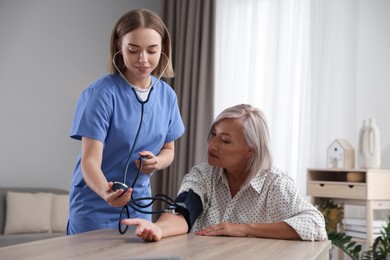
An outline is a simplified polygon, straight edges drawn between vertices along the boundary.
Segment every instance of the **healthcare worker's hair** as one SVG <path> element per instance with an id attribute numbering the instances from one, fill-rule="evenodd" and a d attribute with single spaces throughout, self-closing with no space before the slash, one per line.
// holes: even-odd
<path id="1" fill-rule="evenodd" d="M 161 50 L 167 57 L 162 54 L 160 58 L 159 63 L 156 68 L 152 73 L 152 75 L 159 77 L 162 72 L 162 77 L 169 78 L 174 77 L 174 72 L 171 60 L 171 41 L 169 32 L 165 24 L 157 14 L 147 9 L 137 9 L 129 11 L 119 18 L 112 31 L 110 43 L 110 53 L 108 69 L 110 73 L 116 74 L 118 72 L 113 63 L 113 59 L 115 55 L 115 63 L 122 73 L 125 67 L 122 54 L 114 55 L 119 52 L 122 39 L 128 33 L 140 28 L 147 28 L 152 29 L 159 33 L 162 39 L 162 48 Z M 163 70 L 167 67 L 165 71 Z"/>
<path id="2" fill-rule="evenodd" d="M 270 148 L 269 132 L 265 115 L 260 109 L 247 104 L 240 104 L 235 106 L 227 108 L 219 114 L 212 124 L 210 130 L 209 135 L 209 139 L 213 128 L 221 121 L 227 118 L 234 119 L 239 118 L 243 118 L 243 132 L 245 140 L 249 147 L 255 151 L 254 155 L 250 159 L 247 166 L 249 174 L 243 186 L 251 181 L 259 171 L 263 172 L 270 169 L 272 166 L 272 156 Z"/>

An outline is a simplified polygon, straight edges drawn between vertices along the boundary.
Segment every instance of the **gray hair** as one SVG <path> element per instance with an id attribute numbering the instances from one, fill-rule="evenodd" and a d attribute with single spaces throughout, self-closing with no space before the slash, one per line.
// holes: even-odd
<path id="1" fill-rule="evenodd" d="M 247 104 L 241 104 L 227 108 L 219 114 L 212 124 L 210 129 L 209 136 L 210 138 L 211 130 L 222 120 L 228 118 L 232 119 L 239 118 L 243 118 L 243 132 L 245 140 L 249 147 L 255 151 L 254 155 L 252 157 L 248 162 L 247 169 L 249 170 L 249 174 L 244 184 L 244 185 L 250 182 L 258 172 L 264 172 L 272 167 L 272 156 L 270 148 L 269 132 L 266 118 L 263 112 L 257 108 Z"/>

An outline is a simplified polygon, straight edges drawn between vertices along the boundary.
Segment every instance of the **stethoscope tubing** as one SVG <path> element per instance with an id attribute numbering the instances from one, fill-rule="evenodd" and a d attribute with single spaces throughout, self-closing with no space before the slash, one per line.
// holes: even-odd
<path id="1" fill-rule="evenodd" d="M 126 226 L 122 231 L 121 221 L 123 218 L 123 214 L 125 210 L 126 214 L 126 218 L 130 218 L 130 214 L 129 207 L 130 207 L 136 211 L 145 214 L 160 214 L 167 211 L 166 210 L 152 211 L 141 210 L 143 209 L 141 208 L 146 208 L 152 206 L 155 201 L 158 200 L 166 203 L 170 205 L 177 205 L 176 202 L 169 197 L 163 194 L 158 194 L 152 197 L 145 197 L 134 199 L 132 193 L 131 198 L 131 199 L 126 205 L 122 207 L 119 218 L 118 223 L 118 229 L 120 233 L 120 234 L 124 234 L 128 231 L 128 226 Z M 138 179 L 143 162 L 141 157 L 140 160 L 140 165 L 135 179 L 133 183 L 132 188 L 134 188 L 137 179 Z M 150 200 L 150 203 L 144 205 L 138 204 L 136 203 L 139 201 L 143 201 L 145 200 Z"/>
<path id="2" fill-rule="evenodd" d="M 145 214 L 159 214 L 167 211 L 168 210 L 150 211 L 146 211 L 141 208 L 147 208 L 153 205 L 153 203 L 157 200 L 164 202 L 172 206 L 177 206 L 176 202 L 169 197 L 163 194 L 159 194 L 152 197 L 145 197 L 134 199 L 132 194 L 129 202 L 121 209 L 120 216 L 118 222 L 118 229 L 121 234 L 125 234 L 128 229 L 127 225 L 122 231 L 121 222 L 124 212 L 126 212 L 126 217 L 130 219 L 130 215 L 129 206 L 136 211 Z M 126 182 L 128 170 L 130 163 L 131 155 L 133 154 L 139 135 L 142 126 L 144 114 L 144 105 L 149 101 L 150 95 L 154 89 L 154 87 L 160 80 L 162 76 L 167 68 L 169 63 L 169 59 L 167 55 L 162 52 L 162 53 L 168 60 L 168 61 L 162 73 L 152 85 L 148 94 L 146 100 L 141 100 L 135 90 L 135 87 L 129 82 L 116 65 L 115 60 L 115 56 L 121 52 L 119 51 L 114 54 L 112 61 L 117 70 L 122 77 L 129 85 L 133 91 L 135 95 L 137 100 L 141 105 L 141 116 L 139 124 L 135 138 L 126 163 L 124 174 L 123 184 L 127 183 Z M 140 160 L 140 164 L 135 178 L 132 184 L 131 188 L 134 189 L 136 183 L 139 177 L 140 172 L 143 162 L 141 157 Z M 138 201 L 143 201 L 146 200 L 150 200 L 151 202 L 144 205 L 137 204 Z"/>

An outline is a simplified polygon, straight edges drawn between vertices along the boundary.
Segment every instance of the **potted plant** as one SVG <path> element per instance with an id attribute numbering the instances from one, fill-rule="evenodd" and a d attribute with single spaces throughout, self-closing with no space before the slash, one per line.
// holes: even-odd
<path id="1" fill-rule="evenodd" d="M 387 225 L 381 232 L 381 236 L 377 237 L 374 242 L 367 251 L 360 253 L 362 249 L 362 245 L 359 244 L 354 241 L 352 241 L 352 237 L 347 235 L 343 232 L 339 232 L 335 230 L 327 230 L 328 234 L 328 239 L 332 241 L 332 244 L 339 248 L 354 260 L 360 260 L 358 259 L 366 260 L 370 259 L 379 260 L 383 260 L 390 259 L 390 214 L 389 214 L 386 221 Z"/>
<path id="2" fill-rule="evenodd" d="M 328 198 L 322 198 L 316 206 L 318 209 L 323 215 L 325 220 L 326 228 L 327 232 L 332 231 L 337 231 L 338 227 L 341 222 L 343 218 L 344 212 L 343 207 L 339 204 L 335 204 L 332 199 Z"/>

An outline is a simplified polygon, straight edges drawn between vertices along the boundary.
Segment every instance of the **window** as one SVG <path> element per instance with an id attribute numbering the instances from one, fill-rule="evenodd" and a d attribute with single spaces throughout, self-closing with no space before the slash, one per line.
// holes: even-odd
<path id="1" fill-rule="evenodd" d="M 309 53 L 310 35 L 310 0 L 295 1 L 289 0 L 284 1 L 264 0 L 217 0 L 216 45 L 215 105 L 214 110 L 217 115 L 226 107 L 240 103 L 248 103 L 258 107 L 263 110 L 267 117 L 270 130 L 272 151 L 275 165 L 288 172 L 296 182 L 299 189 L 305 192 L 306 170 L 312 155 L 308 143 L 310 139 L 310 106 L 311 102 L 310 77 L 310 57 Z"/>

